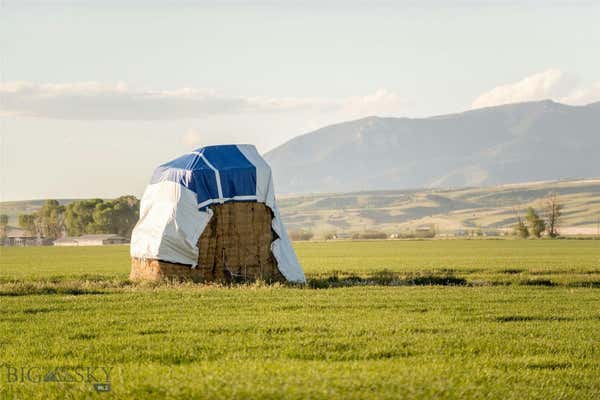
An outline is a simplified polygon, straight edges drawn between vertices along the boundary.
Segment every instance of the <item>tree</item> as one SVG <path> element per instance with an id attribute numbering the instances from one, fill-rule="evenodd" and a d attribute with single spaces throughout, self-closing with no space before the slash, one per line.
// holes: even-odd
<path id="1" fill-rule="evenodd" d="M 43 236 L 54 239 L 60 237 L 64 231 L 65 223 L 65 207 L 59 204 L 58 200 L 46 200 L 43 206 L 38 211 L 31 214 L 19 214 L 18 221 L 19 226 L 33 236 Z"/>
<path id="2" fill-rule="evenodd" d="M 301 230 L 296 230 L 288 232 L 288 235 L 292 241 L 303 241 L 312 239 L 315 235 L 310 231 L 299 229 Z"/>
<path id="3" fill-rule="evenodd" d="M 529 231 L 526 224 L 524 222 L 519 214 L 516 215 L 517 221 L 515 225 L 514 224 L 514 229 L 515 235 L 519 237 L 524 239 L 529 237 Z"/>
<path id="4" fill-rule="evenodd" d="M 323 234 L 323 238 L 326 240 L 332 240 L 336 238 L 337 233 L 334 231 L 328 231 L 324 233 Z"/>
<path id="5" fill-rule="evenodd" d="M 4 214 L 0 214 L 0 243 L 2 243 L 6 237 L 6 230 L 8 223 L 8 219 L 9 221 L 8 215 Z"/>
<path id="6" fill-rule="evenodd" d="M 115 233 L 126 237 L 130 237 L 133 229 L 139 218 L 139 200 L 133 196 L 122 196 L 116 199 L 97 204 L 93 213 L 95 228 L 101 233 Z"/>
<path id="7" fill-rule="evenodd" d="M 559 195 L 555 192 L 548 195 L 544 202 L 544 207 L 546 222 L 546 230 L 549 237 L 554 238 L 558 236 L 558 228 L 562 214 L 562 211 L 564 207 L 560 202 Z"/>
<path id="8" fill-rule="evenodd" d="M 104 233 L 114 233 L 126 237 L 130 237 L 133 229 L 139 218 L 139 201 L 136 197 L 128 195 L 112 200 L 105 201 L 101 199 L 83 200 L 74 202 L 67 206 L 66 215 L 66 224 L 69 235 L 78 236 L 83 234 Z"/>
<path id="9" fill-rule="evenodd" d="M 85 200 L 75 201 L 69 204 L 66 209 L 66 227 L 69 236 L 79 236 L 88 233 L 95 233 L 94 217 L 93 214 L 96 206 L 104 201 L 101 199 L 91 199 Z"/>
<path id="10" fill-rule="evenodd" d="M 545 229 L 545 222 L 542 220 L 533 207 L 529 207 L 525 218 L 527 222 L 527 225 L 529 233 L 537 238 L 540 238 Z"/>
<path id="11" fill-rule="evenodd" d="M 45 237 L 54 239 L 59 238 L 63 234 L 65 227 L 65 207 L 59 204 L 58 200 L 46 200 L 43 206 L 36 213 L 42 233 Z"/>
<path id="12" fill-rule="evenodd" d="M 126 237 L 130 237 L 133 229 L 139 220 L 140 200 L 130 194 L 125 196 L 122 196 L 115 200 L 115 204 L 114 209 L 117 217 L 116 232 L 122 236 Z"/>
<path id="13" fill-rule="evenodd" d="M 354 233 L 351 238 L 356 240 L 359 239 L 361 240 L 364 239 L 387 239 L 388 237 L 387 233 L 379 231 L 373 230 L 366 230 L 366 231 Z"/>
<path id="14" fill-rule="evenodd" d="M 37 236 L 40 234 L 40 230 L 36 213 L 30 214 L 22 214 L 18 216 L 18 223 L 19 227 L 26 231 L 32 236 Z"/>

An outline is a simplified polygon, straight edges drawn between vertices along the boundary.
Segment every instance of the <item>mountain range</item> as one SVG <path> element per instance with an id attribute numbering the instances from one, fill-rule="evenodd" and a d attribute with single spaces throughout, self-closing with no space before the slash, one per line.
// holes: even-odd
<path id="1" fill-rule="evenodd" d="M 582 106 L 570 106 L 546 100 L 537 102 L 518 103 L 472 110 L 460 113 L 426 118 L 392 118 L 370 117 L 328 126 L 297 137 L 265 154 L 274 172 L 275 185 L 278 193 L 321 193 L 418 188 L 482 186 L 535 181 L 600 176 L 600 102 Z"/>

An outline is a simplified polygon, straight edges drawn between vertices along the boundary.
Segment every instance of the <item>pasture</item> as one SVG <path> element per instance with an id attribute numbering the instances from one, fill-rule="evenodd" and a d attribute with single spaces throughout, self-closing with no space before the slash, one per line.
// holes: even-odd
<path id="1" fill-rule="evenodd" d="M 0 250 L 0 398 L 74 399 L 79 398 L 340 398 L 460 398 L 547 399 L 598 398 L 600 386 L 600 241 L 431 240 L 427 241 L 318 242 L 294 244 L 309 279 L 308 287 L 253 284 L 226 287 L 185 283 L 135 284 L 128 281 L 129 262 L 127 246 L 88 248 L 8 248 Z M 110 367 L 110 393 L 96 393 L 89 381 L 9 382 L 14 367 L 36 367 L 33 377 L 61 367 L 65 371 L 88 367 Z"/>

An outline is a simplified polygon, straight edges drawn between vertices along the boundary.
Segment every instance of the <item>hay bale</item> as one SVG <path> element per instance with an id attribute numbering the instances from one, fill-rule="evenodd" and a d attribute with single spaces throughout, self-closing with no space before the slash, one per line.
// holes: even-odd
<path id="1" fill-rule="evenodd" d="M 197 282 L 203 281 L 204 280 L 202 275 L 198 269 L 193 269 L 188 266 L 166 262 L 154 259 L 148 259 L 132 258 L 132 266 L 130 274 L 130 279 L 135 281 L 140 280 L 158 281 L 163 280 L 191 280 Z"/>
<path id="2" fill-rule="evenodd" d="M 256 202 L 231 202 L 223 204 L 210 206 L 214 214 L 198 241 L 199 255 L 197 268 L 192 269 L 188 266 L 170 263 L 159 260 L 144 260 L 133 258 L 130 280 L 153 280 L 170 279 L 199 281 L 236 282 L 252 281 L 259 279 L 267 281 L 286 281 L 277 267 L 276 261 L 271 251 L 271 243 L 277 238 L 271 227 L 273 216 L 272 212 L 265 204 Z"/>

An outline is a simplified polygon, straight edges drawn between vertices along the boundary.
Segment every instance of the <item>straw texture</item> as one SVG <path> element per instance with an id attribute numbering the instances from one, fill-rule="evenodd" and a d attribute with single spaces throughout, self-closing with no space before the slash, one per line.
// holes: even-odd
<path id="1" fill-rule="evenodd" d="M 277 266 L 276 261 L 271 251 L 271 244 L 276 237 L 271 227 L 273 216 L 271 211 L 265 204 L 256 202 L 231 202 L 211 206 L 214 214 L 198 241 L 199 254 L 198 265 L 195 269 L 182 265 L 170 263 L 159 260 L 144 260 L 133 257 L 130 280 L 157 280 L 168 279 L 225 282 L 238 282 L 251 281 L 259 279 L 267 281 L 285 281 Z"/>

